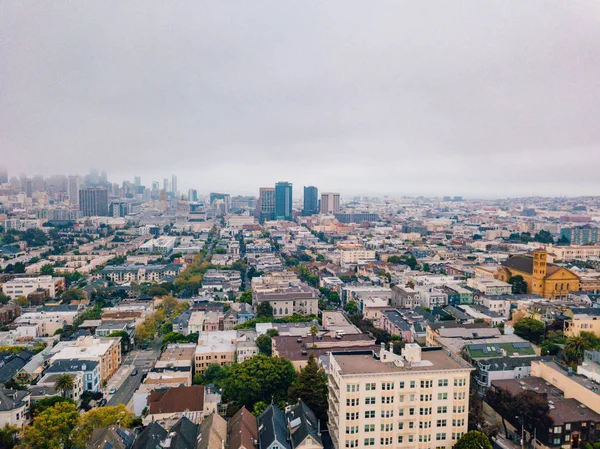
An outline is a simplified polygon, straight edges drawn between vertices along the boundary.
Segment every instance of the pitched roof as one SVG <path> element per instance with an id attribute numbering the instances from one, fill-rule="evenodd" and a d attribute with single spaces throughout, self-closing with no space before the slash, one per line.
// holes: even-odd
<path id="1" fill-rule="evenodd" d="M 169 449 L 196 449 L 196 442 L 200 426 L 194 423 L 186 417 L 182 417 L 171 427 L 168 438 L 171 440 L 168 445 Z M 167 444 L 164 445 L 166 448 Z"/>
<path id="2" fill-rule="evenodd" d="M 200 432 L 197 443 L 196 449 L 221 449 L 227 437 L 227 423 L 220 415 L 213 413 L 207 417 L 206 417 L 200 426 Z"/>
<path id="3" fill-rule="evenodd" d="M 150 393 L 148 400 L 149 414 L 164 414 L 181 412 L 186 411 L 202 411 L 204 407 L 204 386 L 197 386 L 171 388 L 164 390 L 156 390 Z"/>
<path id="4" fill-rule="evenodd" d="M 257 419 L 259 435 L 259 449 L 265 449 L 272 445 L 275 441 L 276 442 L 285 449 L 291 449 L 287 439 L 287 428 L 284 414 L 279 408 L 272 404 L 267 407 L 267 408 Z"/>
<path id="5" fill-rule="evenodd" d="M 505 261 L 500 264 L 508 269 L 512 269 L 530 274 L 533 274 L 533 257 L 514 255 Z M 562 267 L 558 265 L 547 263 L 546 266 L 546 278 L 559 271 Z"/>
<path id="6" fill-rule="evenodd" d="M 168 433 L 161 425 L 153 421 L 145 428 L 141 432 L 136 439 L 132 449 L 155 449 L 161 447 L 161 442 L 167 437 Z"/>
<path id="7" fill-rule="evenodd" d="M 254 441 L 258 439 L 258 430 L 256 417 L 249 412 L 244 406 L 229 420 L 228 427 L 228 449 L 237 449 L 241 448 L 252 449 L 254 448 Z"/>
<path id="8" fill-rule="evenodd" d="M 303 401 L 299 400 L 298 404 L 289 407 L 286 413 L 286 417 L 290 433 L 290 438 L 293 449 L 302 445 L 309 437 L 316 443 L 323 446 L 319 432 L 317 419 L 312 411 Z"/>
<path id="9" fill-rule="evenodd" d="M 30 395 L 30 391 L 18 390 L 0 389 L 0 412 L 13 410 L 23 405 L 24 405 L 24 399 Z"/>
<path id="10" fill-rule="evenodd" d="M 93 429 L 92 436 L 86 447 L 88 449 L 127 449 L 131 448 L 135 439 L 135 434 L 129 430 L 114 425 L 107 428 L 97 428 Z"/>

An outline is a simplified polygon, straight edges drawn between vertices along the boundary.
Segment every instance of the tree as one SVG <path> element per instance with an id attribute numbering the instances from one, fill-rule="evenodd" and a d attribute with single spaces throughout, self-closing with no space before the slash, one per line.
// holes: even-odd
<path id="1" fill-rule="evenodd" d="M 32 418 L 34 418 L 45 410 L 54 406 L 59 403 L 64 402 L 70 403 L 76 405 L 72 399 L 68 398 L 64 398 L 61 396 L 51 396 L 42 399 L 38 401 L 32 402 L 30 407 L 31 411 Z"/>
<path id="2" fill-rule="evenodd" d="M 473 430 L 464 434 L 456 443 L 453 448 L 456 449 L 492 449 L 492 445 L 489 440 L 487 436 L 483 433 L 477 430 Z"/>
<path id="3" fill-rule="evenodd" d="M 4 293 L 0 291 L 0 303 L 2 304 L 6 304 L 10 301 L 10 297 L 8 296 Z"/>
<path id="4" fill-rule="evenodd" d="M 431 270 L 429 263 L 424 263 L 423 266 L 423 271 L 426 272 L 430 272 Z"/>
<path id="5" fill-rule="evenodd" d="M 566 359 L 571 363 L 579 364 L 583 360 L 584 352 L 587 348 L 587 344 L 585 339 L 581 335 L 577 336 L 569 337 L 566 342 L 564 348 L 564 354 Z"/>
<path id="6" fill-rule="evenodd" d="M 29 300 L 24 296 L 19 296 L 21 297 L 17 297 L 14 301 L 15 304 L 21 307 L 28 307 L 29 305 Z"/>
<path id="7" fill-rule="evenodd" d="M 553 421 L 549 415 L 550 408 L 546 397 L 531 390 L 526 390 L 517 394 L 514 398 L 512 404 L 512 411 L 514 416 L 519 416 L 524 426 L 530 434 L 529 443 L 533 438 L 534 429 L 547 428 L 552 427 Z"/>
<path id="8" fill-rule="evenodd" d="M 55 383 L 55 387 L 56 391 L 61 392 L 63 397 L 66 398 L 67 393 L 73 390 L 75 385 L 74 379 L 71 375 L 67 374 L 62 374 L 56 379 Z"/>
<path id="9" fill-rule="evenodd" d="M 543 322 L 530 317 L 526 317 L 521 320 L 514 325 L 514 333 L 519 336 L 531 342 L 538 344 L 541 342 L 541 338 L 544 334 L 545 330 L 545 325 Z"/>
<path id="10" fill-rule="evenodd" d="M 252 304 L 252 290 L 250 289 L 245 291 L 240 295 L 239 302 L 248 304 Z"/>
<path id="11" fill-rule="evenodd" d="M 118 330 L 120 331 L 115 331 L 109 334 L 108 337 L 120 338 L 121 340 L 121 347 L 122 353 L 124 353 L 128 352 L 131 348 L 131 343 L 129 333 L 123 330 Z"/>
<path id="12" fill-rule="evenodd" d="M 199 373 L 194 376 L 193 383 L 197 385 L 207 385 L 212 384 L 222 389 L 223 383 L 229 374 L 230 368 L 229 366 L 223 366 L 216 364 L 209 364 L 203 373 Z"/>
<path id="13" fill-rule="evenodd" d="M 41 412 L 38 416 L 34 418 L 32 425 L 26 426 L 24 430 L 21 445 L 22 449 L 61 449 L 71 447 L 71 442 L 70 437 L 72 429 L 76 427 L 79 420 L 79 412 L 74 404 L 67 402 L 62 402 Z"/>
<path id="14" fill-rule="evenodd" d="M 506 389 L 499 389 L 489 388 L 485 394 L 485 402 L 501 416 L 506 438 L 508 438 L 508 431 L 505 418 L 509 416 L 515 416 L 510 414 L 512 411 L 512 405 L 513 397 Z"/>
<path id="15" fill-rule="evenodd" d="M 158 307 L 165 311 L 166 316 L 171 316 L 176 309 L 178 305 L 178 303 L 177 299 L 172 296 L 168 296 L 164 298 L 163 298 L 161 303 Z"/>
<path id="16" fill-rule="evenodd" d="M 118 423 L 123 427 L 128 428 L 132 427 L 134 419 L 134 414 L 127 410 L 125 404 L 120 404 L 116 406 L 108 406 L 92 409 L 81 416 L 80 424 L 73 432 L 73 442 L 76 447 L 85 447 L 91 437 L 94 428 L 105 428 Z"/>
<path id="17" fill-rule="evenodd" d="M 255 403 L 261 401 L 266 403 L 277 402 L 285 399 L 290 385 L 295 381 L 297 374 L 293 366 L 289 360 L 282 358 L 270 357 L 260 354 L 231 367 L 229 375 L 223 384 L 223 395 L 226 400 L 234 401 L 239 405 L 243 405 L 252 411 Z"/>
<path id="18" fill-rule="evenodd" d="M 258 348 L 260 353 L 265 355 L 267 356 L 271 356 L 272 354 L 272 339 L 269 335 L 263 334 L 256 338 L 255 342 Z"/>
<path id="19" fill-rule="evenodd" d="M 77 301 L 81 300 L 85 298 L 85 295 L 82 289 L 76 288 L 71 288 L 63 293 L 61 298 L 64 302 Z"/>
<path id="20" fill-rule="evenodd" d="M 312 337 L 313 343 L 313 347 L 315 344 L 315 339 L 319 331 L 318 327 L 314 325 L 312 325 L 310 329 L 310 333 Z"/>
<path id="21" fill-rule="evenodd" d="M 534 241 L 546 244 L 552 244 L 554 243 L 554 239 L 549 231 L 545 230 L 540 230 L 534 237 Z"/>
<path id="22" fill-rule="evenodd" d="M 512 285 L 512 293 L 515 294 L 526 294 L 527 292 L 527 284 L 523 277 L 521 275 L 517 275 L 512 277 L 508 280 L 508 283 Z"/>
<path id="23" fill-rule="evenodd" d="M 257 308 L 257 315 L 256 313 L 257 318 L 263 318 L 261 317 L 269 318 L 273 318 L 273 309 L 271 305 L 268 301 L 264 301 L 259 304 Z"/>
<path id="24" fill-rule="evenodd" d="M 305 367 L 301 369 L 297 379 L 291 386 L 288 392 L 288 399 L 290 403 L 295 403 L 299 398 L 314 412 L 318 419 L 325 421 L 327 420 L 328 397 L 328 380 L 327 375 L 323 369 L 318 367 L 316 358 L 311 354 Z"/>
<path id="25" fill-rule="evenodd" d="M 148 296 L 155 297 L 159 297 L 168 295 L 169 292 L 163 287 L 156 285 L 154 285 L 150 287 L 146 293 Z"/>
<path id="26" fill-rule="evenodd" d="M 358 313 L 359 310 L 358 305 L 355 300 L 349 300 L 346 304 L 344 308 L 344 309 L 348 314 L 352 315 Z"/>
<path id="27" fill-rule="evenodd" d="M 54 269 L 53 265 L 49 264 L 45 264 L 45 265 L 41 267 L 40 272 L 41 275 L 47 275 L 52 276 L 54 273 Z"/>
<path id="28" fill-rule="evenodd" d="M 566 237 L 567 236 L 561 235 L 557 241 L 557 245 L 560 246 L 566 246 L 570 245 L 570 240 Z"/>
<path id="29" fill-rule="evenodd" d="M 18 427 L 10 425 L 7 423 L 4 427 L 0 429 L 0 448 L 11 449 L 15 446 L 16 437 L 19 431 Z"/>

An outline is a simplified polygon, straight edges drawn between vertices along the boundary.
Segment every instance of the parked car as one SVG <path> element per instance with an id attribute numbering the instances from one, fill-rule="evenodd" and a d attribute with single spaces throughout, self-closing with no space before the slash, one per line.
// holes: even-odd
<path id="1" fill-rule="evenodd" d="M 138 374 L 138 370 L 136 369 L 135 369 L 131 372 L 131 376 L 136 376 Z"/>
<path id="2" fill-rule="evenodd" d="M 101 407 L 105 406 L 107 404 L 107 400 L 104 398 L 100 400 L 99 405 Z"/>
<path id="3" fill-rule="evenodd" d="M 110 389 L 109 394 L 115 394 L 116 392 L 116 387 L 115 389 L 114 387 Z"/>

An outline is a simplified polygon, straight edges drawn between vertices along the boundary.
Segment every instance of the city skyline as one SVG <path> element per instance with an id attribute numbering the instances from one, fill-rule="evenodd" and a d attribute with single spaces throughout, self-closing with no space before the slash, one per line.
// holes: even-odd
<path id="1" fill-rule="evenodd" d="M 3 106 L 0 117 L 5 126 L 0 141 L 0 158 L 11 172 L 84 172 L 91 165 L 101 166 L 120 180 L 133 169 L 142 177 L 161 180 L 161 172 L 178 173 L 180 189 L 219 190 L 248 193 L 283 178 L 297 186 L 312 185 L 346 194 L 431 195 L 453 194 L 473 197 L 590 195 L 598 192 L 600 184 L 595 175 L 599 168 L 598 94 L 596 84 L 599 74 L 597 27 L 597 2 L 555 3 L 536 1 L 518 5 L 469 2 L 458 5 L 438 4 L 434 14 L 428 6 L 385 3 L 378 9 L 356 2 L 297 5 L 263 1 L 230 10 L 230 6 L 214 3 L 174 9 L 159 2 L 148 2 L 141 18 L 137 6 L 108 1 L 88 5 L 7 3 L 0 24 L 5 44 L 0 50 Z M 263 11 L 271 11 L 282 19 L 273 21 Z"/>

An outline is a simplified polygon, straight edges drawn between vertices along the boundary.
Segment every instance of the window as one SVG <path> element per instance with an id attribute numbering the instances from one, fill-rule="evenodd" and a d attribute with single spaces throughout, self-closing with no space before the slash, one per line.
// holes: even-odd
<path id="1" fill-rule="evenodd" d="M 410 388 L 415 388 L 415 381 L 410 381 Z"/>
<path id="2" fill-rule="evenodd" d="M 398 436 L 398 443 L 402 443 L 403 441 L 403 436 Z"/>
<path id="3" fill-rule="evenodd" d="M 348 448 L 353 448 L 358 447 L 358 440 L 346 440 L 345 443 L 345 447 Z"/>
<path id="4" fill-rule="evenodd" d="M 446 393 L 438 393 L 438 400 L 447 400 L 448 396 L 448 394 Z"/>
<path id="5" fill-rule="evenodd" d="M 398 425 L 398 430 L 403 430 L 403 428 L 404 422 L 399 422 Z"/>
<path id="6" fill-rule="evenodd" d="M 399 414 L 397 415 L 401 416 L 404 416 L 404 410 L 402 407 L 400 410 L 399 408 Z"/>
<path id="7" fill-rule="evenodd" d="M 374 446 L 374 443 L 375 439 L 373 438 L 365 438 L 364 441 L 364 445 L 367 446 Z"/>
<path id="8" fill-rule="evenodd" d="M 409 415 L 411 415 L 411 416 L 415 414 L 415 408 L 410 408 L 409 411 Z"/>
<path id="9" fill-rule="evenodd" d="M 424 394 L 420 395 L 420 401 L 422 402 L 426 401 L 430 401 L 432 400 L 432 396 L 433 395 L 429 394 L 422 395 Z"/>
<path id="10" fill-rule="evenodd" d="M 409 429 L 413 429 L 414 427 L 414 422 L 410 421 L 412 422 L 409 422 Z"/>
<path id="11" fill-rule="evenodd" d="M 571 425 L 572 424 L 569 423 L 565 424 L 565 429 L 566 431 L 570 431 L 571 429 Z"/>
<path id="12" fill-rule="evenodd" d="M 404 402 L 404 395 L 399 395 L 399 402 Z"/>
<path id="13" fill-rule="evenodd" d="M 554 433 L 560 434 L 562 431 L 562 427 L 560 426 L 555 426 L 554 429 Z"/>
<path id="14" fill-rule="evenodd" d="M 561 443 L 561 438 L 554 438 L 553 443 L 554 441 L 554 445 L 560 445 Z"/>
<path id="15" fill-rule="evenodd" d="M 346 406 L 355 406 L 359 405 L 359 399 L 346 399 Z"/>
<path id="16" fill-rule="evenodd" d="M 431 441 L 431 435 L 419 435 L 419 442 L 427 442 Z"/>
<path id="17" fill-rule="evenodd" d="M 381 431 L 387 431 L 385 432 L 392 431 L 393 431 L 393 424 L 381 424 Z"/>
<path id="18" fill-rule="evenodd" d="M 437 433 L 436 436 L 436 440 L 439 441 L 446 440 L 446 433 Z"/>
<path id="19" fill-rule="evenodd" d="M 454 386 L 465 386 L 466 384 L 466 379 L 462 378 L 458 379 L 454 379 Z"/>
<path id="20" fill-rule="evenodd" d="M 393 444 L 393 438 L 391 437 L 387 437 L 385 438 L 381 438 L 380 442 L 382 446 L 383 445 L 389 445 Z"/>
<path id="21" fill-rule="evenodd" d="M 359 429 L 358 426 L 346 426 L 346 434 L 353 434 L 358 433 Z"/>
<path id="22" fill-rule="evenodd" d="M 376 390 L 376 384 L 374 383 L 367 383 L 365 387 L 366 391 L 369 391 Z"/>
<path id="23" fill-rule="evenodd" d="M 383 383 L 382 384 L 382 390 L 393 390 L 394 388 L 394 383 L 392 382 L 385 382 Z"/>
<path id="24" fill-rule="evenodd" d="M 393 410 L 382 410 L 381 413 L 381 418 L 388 418 L 393 417 Z"/>
<path id="25" fill-rule="evenodd" d="M 373 410 L 371 411 L 366 411 L 365 414 L 365 418 L 375 418 L 375 411 Z"/>
<path id="26" fill-rule="evenodd" d="M 443 387 L 448 386 L 448 379 L 439 379 L 438 382 L 438 387 Z"/>
<path id="27" fill-rule="evenodd" d="M 445 406 L 441 406 L 437 408 L 437 413 L 440 414 L 447 413 L 447 407 Z"/>
<path id="28" fill-rule="evenodd" d="M 399 384 L 399 388 L 403 389 L 405 386 L 405 384 L 402 380 Z"/>
<path id="29" fill-rule="evenodd" d="M 394 397 L 392 396 L 382 396 L 381 399 L 382 399 L 381 403 L 384 404 L 390 404 L 394 402 Z"/>
<path id="30" fill-rule="evenodd" d="M 346 420 L 357 420 L 359 416 L 359 413 L 357 412 L 353 412 L 351 413 L 346 413 Z"/>
<path id="31" fill-rule="evenodd" d="M 445 427 L 447 424 L 447 420 L 445 419 L 440 419 L 442 420 L 437 420 L 437 427 Z"/>
<path id="32" fill-rule="evenodd" d="M 360 391 L 359 389 L 359 385 L 357 384 L 348 384 L 347 387 L 347 392 L 356 392 Z"/>
<path id="33" fill-rule="evenodd" d="M 366 398 L 365 399 L 365 404 L 370 405 L 368 404 L 373 404 L 377 403 L 375 401 L 375 397 L 368 397 Z"/>
<path id="34" fill-rule="evenodd" d="M 411 442 L 415 441 L 414 440 L 414 436 L 413 435 L 409 435 L 408 437 L 408 441 Z"/>
<path id="35" fill-rule="evenodd" d="M 431 388 L 433 385 L 433 381 L 431 380 L 421 380 L 420 383 L 420 387 L 423 388 Z"/>
<path id="36" fill-rule="evenodd" d="M 421 415 L 419 416 L 426 416 L 430 414 L 431 414 L 431 408 L 420 408 L 419 414 Z"/>
<path id="37" fill-rule="evenodd" d="M 367 432 L 374 432 L 375 430 L 375 425 L 373 424 L 368 424 L 364 426 L 364 431 Z"/>
<path id="38" fill-rule="evenodd" d="M 427 422 L 420 421 L 419 424 L 419 428 L 422 429 L 427 429 L 431 427 L 431 422 L 429 421 L 425 421 Z"/>

